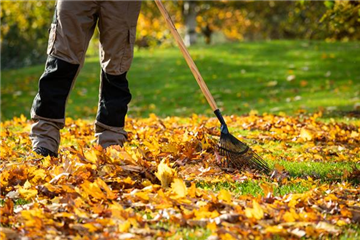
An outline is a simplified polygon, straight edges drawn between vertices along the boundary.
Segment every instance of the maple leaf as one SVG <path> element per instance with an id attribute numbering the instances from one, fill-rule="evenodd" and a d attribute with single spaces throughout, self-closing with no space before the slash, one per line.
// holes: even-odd
<path id="1" fill-rule="evenodd" d="M 96 182 L 92 183 L 92 182 L 85 180 L 87 181 L 83 181 L 85 182 L 81 184 L 81 187 L 84 192 L 85 193 L 95 198 L 96 199 L 106 199 L 106 195 L 102 192 L 100 187 Z"/>
<path id="2" fill-rule="evenodd" d="M 286 231 L 282 226 L 274 225 L 276 226 L 267 226 L 265 230 L 265 232 L 274 234 L 278 234 L 282 233 Z"/>
<path id="3" fill-rule="evenodd" d="M 232 199 L 231 196 L 230 192 L 224 189 L 222 189 L 219 191 L 218 198 L 220 200 L 222 200 L 228 203 L 230 203 Z"/>
<path id="4" fill-rule="evenodd" d="M 257 201 L 253 200 L 253 207 L 251 208 L 246 208 L 245 211 L 245 215 L 249 218 L 253 218 L 257 220 L 259 220 L 263 218 L 264 216 L 264 212 L 262 208 Z"/>
<path id="5" fill-rule="evenodd" d="M 311 130 L 306 128 L 302 128 L 300 133 L 299 137 L 306 141 L 309 141 L 313 139 L 314 138 L 314 134 Z"/>
<path id="6" fill-rule="evenodd" d="M 283 219 L 287 222 L 294 222 L 299 219 L 299 215 L 296 212 L 294 208 L 291 208 L 290 211 L 284 213 L 286 214 L 283 215 Z"/>
<path id="7" fill-rule="evenodd" d="M 158 166 L 158 170 L 155 174 L 158 179 L 160 180 L 161 184 L 162 187 L 165 188 L 169 187 L 170 184 L 173 180 L 175 173 L 175 172 L 169 165 L 166 159 L 163 159 Z"/>
<path id="8" fill-rule="evenodd" d="M 32 187 L 32 186 L 29 181 L 26 181 L 23 187 L 21 186 L 19 186 L 18 190 L 20 195 L 25 199 L 28 200 L 34 198 L 38 193 L 38 191 Z"/>
<path id="9" fill-rule="evenodd" d="M 174 193 L 176 193 L 177 196 L 181 198 L 185 197 L 187 194 L 187 188 L 183 180 L 184 179 L 178 178 L 174 178 L 172 184 L 171 183 L 171 188 Z"/>

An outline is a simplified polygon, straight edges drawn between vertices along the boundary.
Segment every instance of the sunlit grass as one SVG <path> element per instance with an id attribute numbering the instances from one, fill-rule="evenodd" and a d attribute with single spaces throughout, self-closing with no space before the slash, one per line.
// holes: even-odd
<path id="1" fill-rule="evenodd" d="M 270 42 L 232 43 L 206 46 L 202 45 L 191 47 L 190 52 L 194 58 L 196 63 L 216 101 L 226 115 L 234 114 L 239 115 L 247 113 L 254 109 L 261 113 L 266 112 L 276 113 L 281 112 L 292 114 L 301 109 L 311 112 L 321 109 L 331 111 L 335 113 L 353 110 L 359 102 L 360 76 L 360 42 L 338 43 L 329 43 L 314 41 L 272 41 Z M 167 49 L 143 49 L 135 51 L 135 58 L 128 76 L 133 99 L 130 105 L 129 115 L 135 117 L 147 117 L 151 112 L 163 117 L 175 115 L 180 116 L 189 116 L 193 113 L 211 115 L 212 113 L 179 50 L 175 48 Z M 5 70 L 1 72 L 2 118 L 7 119 L 24 114 L 28 116 L 32 101 L 37 89 L 37 82 L 44 69 L 44 64 L 21 69 Z M 67 116 L 75 118 L 87 118 L 92 119 L 96 116 L 100 70 L 98 57 L 88 57 L 69 99 L 67 110 Z"/>

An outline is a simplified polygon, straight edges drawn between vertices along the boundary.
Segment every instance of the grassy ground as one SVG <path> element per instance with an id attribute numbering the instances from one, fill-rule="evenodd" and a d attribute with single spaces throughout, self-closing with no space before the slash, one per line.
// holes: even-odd
<path id="1" fill-rule="evenodd" d="M 219 106 L 223 109 L 224 113 L 229 115 L 234 114 L 239 115 L 255 110 L 274 113 L 283 112 L 292 114 L 301 108 L 311 112 L 321 108 L 336 114 L 352 110 L 359 105 L 360 73 L 360 42 L 340 43 L 330 43 L 311 41 L 273 41 L 271 42 L 239 43 L 232 43 L 217 45 L 192 47 L 190 51 Z M 146 117 L 151 112 L 163 117 L 173 115 L 188 116 L 193 113 L 211 115 L 211 111 L 197 85 L 178 49 L 171 49 L 136 50 L 133 64 L 128 76 L 133 97 L 130 108 L 129 115 L 133 117 Z M 1 111 L 3 120 L 24 114 L 27 116 L 37 89 L 37 81 L 43 70 L 44 66 L 40 65 L 22 69 L 6 70 L 1 72 L 2 83 L 1 90 L 2 107 Z M 88 57 L 69 99 L 67 110 L 67 116 L 75 118 L 94 118 L 97 108 L 99 77 L 100 68 L 97 57 Z"/>

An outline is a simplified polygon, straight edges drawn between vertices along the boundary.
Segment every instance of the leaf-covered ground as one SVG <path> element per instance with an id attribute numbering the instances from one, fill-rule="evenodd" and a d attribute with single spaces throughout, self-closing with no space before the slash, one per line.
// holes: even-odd
<path id="1" fill-rule="evenodd" d="M 152 115 L 148 118 L 138 119 L 128 119 L 126 128 L 129 132 L 129 141 L 124 148 L 112 147 L 105 150 L 93 144 L 93 124 L 89 121 L 67 119 L 65 128 L 62 132 L 62 141 L 59 158 L 42 157 L 31 152 L 31 145 L 28 135 L 31 122 L 22 117 L 1 123 L 1 238 L 15 239 L 23 237 L 53 239 L 152 239 L 160 237 L 174 239 L 210 239 L 329 238 L 343 238 L 354 239 L 360 237 L 360 168 L 360 124 L 358 120 L 346 121 L 320 120 L 321 114 L 309 116 L 261 115 L 250 114 L 242 117 L 236 116 L 226 117 L 231 132 L 242 141 L 246 142 L 262 157 L 266 160 L 274 171 L 268 176 L 252 171 L 239 172 L 218 163 L 219 159 L 214 149 L 219 136 L 217 119 L 193 115 L 192 119 L 174 117 L 162 119 Z"/>

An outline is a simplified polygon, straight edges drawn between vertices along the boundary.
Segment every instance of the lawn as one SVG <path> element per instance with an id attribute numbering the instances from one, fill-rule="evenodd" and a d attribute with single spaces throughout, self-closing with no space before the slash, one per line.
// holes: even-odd
<path id="1" fill-rule="evenodd" d="M 137 50 L 129 78 L 133 97 L 126 125 L 130 139 L 123 148 L 113 147 L 103 150 L 93 143 L 93 121 L 96 111 L 100 68 L 96 57 L 88 57 L 69 100 L 66 123 L 61 135 L 60 158 L 44 158 L 31 152 L 29 133 L 31 121 L 20 114 L 27 116 L 43 66 L 36 66 L 22 69 L 2 71 L 2 114 L 0 147 L 1 220 L 0 233 L 1 238 L 17 236 L 33 238 L 116 239 L 290 239 L 358 239 L 360 235 L 360 122 L 359 118 L 360 60 L 360 42 L 330 43 L 310 41 L 274 41 L 270 42 L 240 43 L 192 47 L 190 51 L 212 93 L 223 111 L 231 133 L 247 144 L 267 162 L 272 170 L 269 176 L 250 169 L 240 171 L 218 162 L 225 160 L 217 155 L 216 145 L 219 137 L 219 124 L 208 106 L 179 51 L 174 48 L 163 49 Z"/>
<path id="2" fill-rule="evenodd" d="M 209 88 L 225 115 L 242 115 L 254 110 L 260 113 L 276 113 L 283 112 L 294 115 L 299 109 L 312 112 L 322 109 L 333 115 L 345 114 L 359 107 L 360 71 L 359 65 L 360 59 L 360 42 L 332 43 L 310 41 L 270 41 L 271 42 L 236 43 L 191 47 L 190 51 Z M 211 115 L 211 111 L 199 89 L 179 50 L 175 48 L 166 49 L 136 50 L 133 64 L 128 76 L 133 97 L 130 107 L 129 116 L 134 117 L 147 117 L 150 112 L 162 117 L 177 115 L 187 117 L 193 113 Z M 37 89 L 37 81 L 43 70 L 44 66 L 41 65 L 22 69 L 6 70 L 1 72 L 2 83 L 1 92 L 2 107 L 1 112 L 3 119 L 8 119 L 21 114 L 28 116 L 32 101 Z M 98 97 L 99 76 L 100 68 L 97 57 L 88 57 L 69 99 L 67 110 L 67 117 L 93 119 L 96 113 Z"/>

